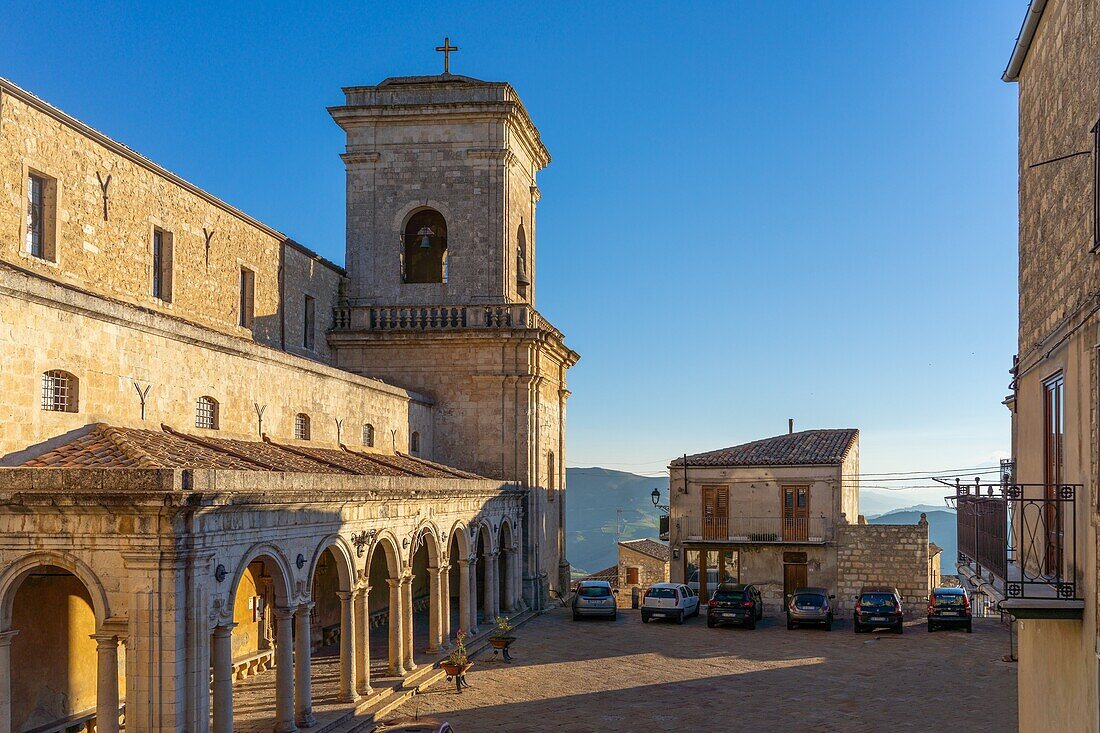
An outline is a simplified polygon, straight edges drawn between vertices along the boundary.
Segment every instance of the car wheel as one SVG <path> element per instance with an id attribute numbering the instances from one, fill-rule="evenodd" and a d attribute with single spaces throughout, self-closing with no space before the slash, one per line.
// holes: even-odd
<path id="1" fill-rule="evenodd" d="M 716 626 L 716 622 L 712 619 L 708 618 L 706 623 L 708 628 L 713 628 Z"/>
<path id="2" fill-rule="evenodd" d="M 862 628 L 858 620 L 854 620 L 854 625 L 853 627 L 854 633 L 858 634 L 862 632 Z"/>
<path id="3" fill-rule="evenodd" d="M 831 631 L 832 629 L 833 620 L 831 616 L 826 620 L 825 627 L 825 631 Z"/>
<path id="4" fill-rule="evenodd" d="M 756 628 L 756 623 L 755 618 L 754 620 L 749 622 L 746 626 L 748 629 L 753 630 Z"/>
<path id="5" fill-rule="evenodd" d="M 649 616 L 643 614 L 642 613 L 641 618 L 643 624 L 648 623 L 650 620 Z"/>
<path id="6" fill-rule="evenodd" d="M 966 626 L 966 632 L 968 633 L 972 633 L 972 622 L 968 622 Z"/>
<path id="7" fill-rule="evenodd" d="M 930 620 L 927 624 L 927 632 L 931 634 L 934 630 L 934 626 L 933 624 Z"/>
<path id="8" fill-rule="evenodd" d="M 572 614 L 573 621 L 575 622 L 579 620 L 579 615 L 574 611 Z"/>
<path id="9" fill-rule="evenodd" d="M 678 615 L 676 619 L 676 623 L 682 625 L 684 622 L 684 612 L 681 610 Z"/>
<path id="10" fill-rule="evenodd" d="M 894 630 L 896 634 L 902 634 L 904 630 L 903 624 L 900 620 Z"/>

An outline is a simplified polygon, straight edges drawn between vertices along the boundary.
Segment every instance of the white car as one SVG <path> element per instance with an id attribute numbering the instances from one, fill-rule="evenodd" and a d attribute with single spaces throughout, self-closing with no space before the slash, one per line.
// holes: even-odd
<path id="1" fill-rule="evenodd" d="M 686 585 L 677 583 L 657 583 L 650 586 L 646 591 L 640 611 L 643 623 L 647 623 L 651 619 L 671 619 L 682 625 L 685 618 L 699 613 L 699 595 Z"/>

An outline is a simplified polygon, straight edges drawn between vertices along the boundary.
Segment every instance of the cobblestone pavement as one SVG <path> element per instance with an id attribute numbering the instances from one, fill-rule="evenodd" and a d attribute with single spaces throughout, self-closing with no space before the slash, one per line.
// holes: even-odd
<path id="1" fill-rule="evenodd" d="M 909 622 L 903 635 L 889 633 L 853 634 L 850 620 L 836 624 L 832 633 L 817 629 L 786 630 L 782 617 L 768 617 L 754 631 L 738 628 L 707 629 L 704 618 L 689 619 L 683 626 L 655 621 L 643 626 L 636 611 L 621 611 L 617 622 L 593 619 L 572 623 L 566 610 L 560 608 L 519 627 L 513 665 L 502 664 L 489 650 L 479 654 L 467 677 L 472 687 L 458 696 L 452 684 L 440 683 L 408 702 L 396 715 L 437 715 L 449 721 L 458 733 L 478 731 L 563 731 L 569 733 L 621 731 L 683 731 L 687 729 L 812 732 L 905 732 L 944 729 L 1004 733 L 1017 730 L 1015 665 L 1001 661 L 1010 643 L 1006 628 L 994 620 L 975 620 L 973 634 L 953 630 L 927 633 L 922 619 Z"/>

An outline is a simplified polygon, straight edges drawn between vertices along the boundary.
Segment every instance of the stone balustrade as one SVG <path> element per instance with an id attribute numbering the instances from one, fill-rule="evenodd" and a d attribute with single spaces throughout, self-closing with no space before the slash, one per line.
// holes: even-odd
<path id="1" fill-rule="evenodd" d="M 338 306 L 333 309 L 333 330 L 398 331 L 419 331 L 473 329 L 520 328 L 543 330 L 561 335 L 531 305 L 524 303 L 507 303 L 484 305 L 350 305 Z"/>

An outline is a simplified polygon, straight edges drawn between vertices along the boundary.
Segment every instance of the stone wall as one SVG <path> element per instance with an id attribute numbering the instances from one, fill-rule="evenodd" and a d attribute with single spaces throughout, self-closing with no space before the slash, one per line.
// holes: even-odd
<path id="1" fill-rule="evenodd" d="M 338 417 L 344 421 L 342 441 L 360 448 L 363 423 L 371 422 L 376 428 L 376 450 L 392 451 L 391 429 L 396 431 L 396 447 L 404 452 L 412 429 L 421 433 L 421 455 L 431 456 L 432 417 L 430 404 L 414 393 L 256 344 L 245 338 L 228 336 L 175 319 L 77 291 L 0 265 L 0 353 L 4 353 L 4 368 L 0 372 L 0 455 L 9 466 L 31 457 L 24 449 L 47 450 L 57 438 L 95 422 L 155 429 L 162 424 L 194 433 L 196 400 L 207 395 L 218 401 L 219 435 L 257 438 L 259 428 L 255 405 L 264 405 L 263 431 L 277 440 L 293 441 L 293 416 L 300 411 L 310 415 L 312 442 L 336 444 Z M 79 381 L 77 412 L 54 412 L 41 409 L 42 373 L 56 368 L 71 373 Z M 148 390 L 143 420 L 141 398 L 135 385 Z"/>
<path id="2" fill-rule="evenodd" d="M 837 599 L 842 609 L 850 610 L 854 607 L 855 597 L 863 586 L 889 586 L 899 589 L 907 614 L 919 614 L 926 608 L 929 592 L 929 549 L 928 526 L 926 521 L 913 525 L 851 524 L 839 527 L 837 533 Z"/>
<path id="3" fill-rule="evenodd" d="M 619 601 L 620 607 L 630 603 L 631 592 L 635 588 L 639 588 L 642 592 L 653 583 L 669 581 L 669 563 L 658 559 L 648 554 L 642 553 L 621 544 L 618 547 L 618 587 L 620 591 Z M 638 578 L 636 583 L 628 583 L 628 568 L 638 568 Z"/>

